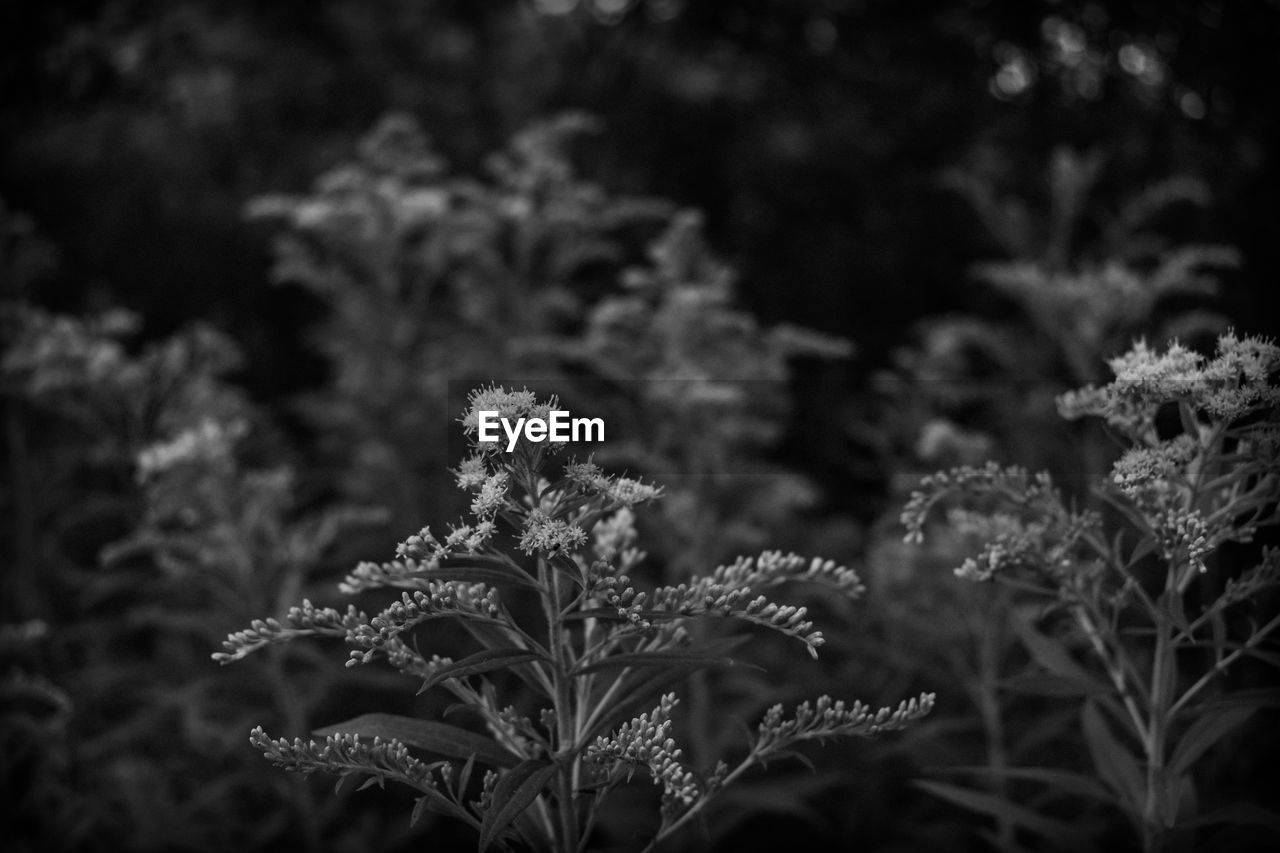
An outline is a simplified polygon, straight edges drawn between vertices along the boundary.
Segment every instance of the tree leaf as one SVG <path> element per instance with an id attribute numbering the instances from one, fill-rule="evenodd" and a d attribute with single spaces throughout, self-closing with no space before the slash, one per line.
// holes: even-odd
<path id="1" fill-rule="evenodd" d="M 349 733 L 371 738 L 395 739 L 407 745 L 452 758 L 465 759 L 475 756 L 478 760 L 501 767 L 511 767 L 519 761 L 518 757 L 487 736 L 444 723 L 382 713 L 371 713 L 337 724 L 315 730 L 314 734 L 321 737 L 343 733 Z"/>
<path id="2" fill-rule="evenodd" d="M 547 659 L 542 654 L 525 649 L 512 647 L 504 648 L 486 649 L 449 664 L 438 667 L 423 683 L 417 694 L 420 694 L 440 683 L 451 678 L 461 678 L 480 673 L 511 667 L 516 664 Z"/>
<path id="3" fill-rule="evenodd" d="M 530 759 L 520 763 L 506 772 L 498 781 L 493 792 L 491 805 L 483 817 L 479 841 L 479 850 L 483 853 L 534 801 L 557 771 L 556 765 L 543 759 Z"/>
<path id="4" fill-rule="evenodd" d="M 1082 711 L 1082 724 L 1088 746 L 1099 775 L 1116 794 L 1119 802 L 1128 810 L 1136 814 L 1141 812 L 1143 797 L 1143 782 L 1140 770 L 1129 749 L 1118 740 L 1096 704 L 1091 701 L 1086 703 Z"/>
<path id="5" fill-rule="evenodd" d="M 1255 709 L 1249 706 L 1226 707 L 1215 711 L 1203 711 L 1180 739 L 1169 763 L 1169 772 L 1176 775 L 1188 773 L 1195 762 L 1217 742 L 1246 721 L 1253 713 Z"/>

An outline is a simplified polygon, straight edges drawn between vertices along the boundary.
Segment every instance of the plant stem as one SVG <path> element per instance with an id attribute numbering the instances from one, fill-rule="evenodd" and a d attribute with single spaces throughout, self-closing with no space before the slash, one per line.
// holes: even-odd
<path id="1" fill-rule="evenodd" d="M 556 745 L 557 756 L 565 763 L 561 763 L 557 775 L 557 801 L 560 837 L 557 849 L 565 851 L 576 851 L 579 845 L 578 822 L 575 795 L 579 765 L 579 761 L 573 750 L 577 740 L 572 694 L 572 649 L 567 649 L 560 603 L 562 599 L 559 574 L 546 560 L 539 558 L 539 579 L 550 588 L 545 597 L 549 647 L 553 661 L 554 703 L 557 730 Z"/>
<path id="2" fill-rule="evenodd" d="M 1153 652 L 1148 727 L 1143 743 L 1146 767 L 1146 786 L 1142 828 L 1144 852 L 1154 853 L 1162 848 L 1169 805 L 1166 801 L 1169 793 L 1165 778 L 1164 758 L 1167 730 L 1171 717 L 1172 694 L 1176 685 L 1176 651 L 1172 639 L 1174 621 L 1171 617 L 1171 598 L 1180 594 L 1177 588 L 1178 569 L 1176 565 L 1169 565 L 1165 592 L 1160 601 L 1162 618 L 1155 622 L 1156 644 Z"/>

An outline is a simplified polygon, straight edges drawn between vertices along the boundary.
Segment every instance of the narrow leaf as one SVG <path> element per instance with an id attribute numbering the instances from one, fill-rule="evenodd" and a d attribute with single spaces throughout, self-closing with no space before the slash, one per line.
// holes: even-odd
<path id="1" fill-rule="evenodd" d="M 537 582 L 525 573 L 511 568 L 503 568 L 461 565 L 457 566 L 448 565 L 435 569 L 427 569 L 411 573 L 410 577 L 428 580 L 454 580 L 470 583 L 484 583 L 492 585 L 513 585 L 533 589 L 539 589 Z"/>
<path id="2" fill-rule="evenodd" d="M 545 659 L 541 654 L 520 648 L 498 648 L 484 650 L 452 663 L 438 667 L 423 683 L 418 692 L 420 694 L 448 679 L 465 677 L 476 674 L 510 667 L 516 664 Z"/>
<path id="3" fill-rule="evenodd" d="M 557 771 L 556 765 L 541 759 L 535 760 L 530 759 L 520 763 L 505 773 L 495 786 L 492 797 L 492 804 L 483 817 L 479 841 L 479 850 L 483 853 L 534 801 Z"/>
<path id="4" fill-rule="evenodd" d="M 1202 712 L 1178 742 L 1169 763 L 1169 773 L 1177 775 L 1188 773 L 1196 761 L 1216 743 L 1242 724 L 1252 715 L 1254 708 L 1247 706 L 1236 706 L 1208 712 Z"/>
<path id="5" fill-rule="evenodd" d="M 699 669 L 708 668 L 724 668 L 743 665 L 729 657 L 703 654 L 693 651 L 656 651 L 654 652 L 636 652 L 613 655 L 593 663 L 576 667 L 571 671 L 570 675 L 580 675 L 601 670 L 639 666 L 662 667 L 674 665 Z"/>
<path id="6" fill-rule="evenodd" d="M 990 778 L 1003 778 L 1039 782 L 1065 794 L 1080 796 L 1110 802 L 1114 800 L 1114 796 L 1094 778 L 1080 773 L 1047 768 L 1030 767 L 996 768 L 977 766 L 935 768 L 935 769 Z"/>
<path id="7" fill-rule="evenodd" d="M 476 639 L 488 648 L 507 648 L 512 641 L 511 630 L 491 623 L 470 619 L 461 620 L 461 625 Z M 535 691 L 548 699 L 552 698 L 545 679 L 539 677 L 539 670 L 528 663 L 511 665 L 511 671 Z"/>
<path id="8" fill-rule="evenodd" d="M 1082 724 L 1088 746 L 1095 765 L 1101 777 L 1118 796 L 1119 801 L 1130 811 L 1140 811 L 1143 798 L 1143 785 L 1141 773 L 1128 748 L 1118 740 L 1096 704 L 1088 701 L 1082 710 Z"/>
<path id="9" fill-rule="evenodd" d="M 395 739 L 405 744 L 452 758 L 465 759 L 475 756 L 478 760 L 501 767 L 515 766 L 519 758 L 488 737 L 462 728 L 442 723 L 383 713 L 371 713 L 314 731 L 317 736 L 327 736 L 342 733 L 358 734 L 362 737 L 380 737 L 386 740 Z"/>
<path id="10" fill-rule="evenodd" d="M 1053 842 L 1078 849 L 1079 833 L 1068 823 L 1043 816 L 1027 808 L 1008 801 L 995 795 L 941 782 L 917 779 L 914 784 L 920 788 L 960 807 L 996 818 L 1006 820 Z"/>
<path id="11" fill-rule="evenodd" d="M 410 825 L 412 827 L 416 826 L 428 809 L 428 799 L 425 795 L 416 799 L 414 807 L 411 814 Z"/>
<path id="12" fill-rule="evenodd" d="M 1091 680 L 1088 672 L 1072 658 L 1068 651 L 1057 641 L 1037 631 L 1025 617 L 1015 614 L 1011 621 L 1015 632 L 1035 661 L 1051 673 L 1080 682 L 1087 682 Z"/>
<path id="13" fill-rule="evenodd" d="M 1093 679 L 1080 679 L 1061 676 L 1048 673 L 1020 675 L 1001 680 L 1000 686 L 1013 692 L 1052 697 L 1091 697 L 1108 695 L 1110 691 L 1106 686 Z"/>
<path id="14" fill-rule="evenodd" d="M 1280 653 L 1272 652 L 1253 647 L 1246 650 L 1244 654 L 1259 660 L 1275 668 L 1280 668 Z"/>
<path id="15" fill-rule="evenodd" d="M 1201 815 L 1194 819 L 1183 823 L 1182 826 L 1187 828 L 1207 826 L 1222 823 L 1249 825 L 1263 827 L 1280 836 L 1280 815 L 1276 812 L 1251 803 L 1235 803 Z"/>

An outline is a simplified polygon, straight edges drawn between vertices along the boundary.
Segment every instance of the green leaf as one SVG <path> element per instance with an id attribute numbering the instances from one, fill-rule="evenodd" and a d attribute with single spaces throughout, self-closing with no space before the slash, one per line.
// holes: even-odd
<path id="1" fill-rule="evenodd" d="M 557 771 L 556 765 L 543 759 L 531 759 L 522 762 L 506 772 L 496 784 L 492 797 L 492 804 L 483 817 L 478 848 L 483 853 L 534 801 Z"/>
<path id="2" fill-rule="evenodd" d="M 1007 821 L 1034 833 L 1061 846 L 1076 849 L 1087 847 L 1087 841 L 1071 824 L 1044 816 L 993 794 L 935 781 L 918 780 L 913 783 L 918 787 L 940 798 L 966 809 Z"/>
<path id="3" fill-rule="evenodd" d="M 1249 706 L 1238 706 L 1202 712 L 1181 738 L 1178 743 L 1169 762 L 1169 773 L 1176 775 L 1181 775 L 1189 772 L 1193 764 L 1216 743 L 1242 724 L 1253 714 L 1254 708 Z"/>
<path id="4" fill-rule="evenodd" d="M 571 671 L 570 675 L 582 675 L 587 673 L 609 669 L 643 666 L 654 667 L 665 667 L 673 665 L 695 669 L 732 667 L 738 665 L 750 666 L 757 669 L 763 669 L 750 664 L 741 664 L 733 658 L 724 656 L 704 654 L 690 650 L 680 651 L 635 652 L 616 654 L 590 664 L 577 666 Z"/>
<path id="5" fill-rule="evenodd" d="M 1117 795 L 1119 801 L 1128 811 L 1140 813 L 1143 801 L 1143 782 L 1140 770 L 1129 749 L 1118 740 L 1096 704 L 1091 701 L 1086 703 L 1082 711 L 1082 725 L 1088 746 L 1099 775 Z"/>
<path id="6" fill-rule="evenodd" d="M 478 760 L 501 767 L 515 766 L 519 758 L 489 737 L 448 724 L 383 713 L 370 713 L 314 731 L 315 735 L 322 737 L 342 733 L 358 734 L 362 737 L 380 737 L 386 740 L 397 740 L 407 745 L 452 758 L 467 759 L 474 755 Z"/>
<path id="7" fill-rule="evenodd" d="M 509 668 L 516 664 L 547 659 L 542 654 L 525 649 L 513 648 L 486 649 L 455 662 L 438 667 L 423 683 L 417 694 L 420 694 L 448 679 L 466 677 L 472 675 L 495 670 Z"/>

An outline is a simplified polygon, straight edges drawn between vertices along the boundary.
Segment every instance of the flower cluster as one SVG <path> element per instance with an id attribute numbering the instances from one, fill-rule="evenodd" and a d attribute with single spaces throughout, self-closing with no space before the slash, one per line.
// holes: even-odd
<path id="1" fill-rule="evenodd" d="M 1016 466 L 1005 467 L 992 460 L 981 467 L 961 466 L 924 476 L 902 510 L 900 521 L 907 531 L 905 541 L 909 543 L 922 543 L 927 519 L 934 506 L 950 495 L 961 494 L 978 497 L 991 496 L 1003 499 L 1017 506 L 1031 507 L 1041 504 L 1056 495 L 1048 473 L 1040 472 L 1033 476 L 1024 468 Z"/>
<path id="2" fill-rule="evenodd" d="M 670 713 L 678 702 L 674 694 L 669 693 L 662 696 L 657 707 L 625 723 L 612 735 L 599 737 L 586 751 L 587 758 L 607 773 L 613 773 L 621 767 L 647 766 L 656 785 L 662 785 L 665 803 L 680 802 L 687 806 L 698 796 L 698 789 L 693 776 L 680 762 L 682 752 L 669 735 L 671 724 Z"/>
<path id="3" fill-rule="evenodd" d="M 216 463 L 229 457 L 236 441 L 246 433 L 247 425 L 241 421 L 225 424 L 206 418 L 197 426 L 184 430 L 170 440 L 153 444 L 139 452 L 137 460 L 137 478 L 142 483 L 185 463 Z"/>
<path id="4" fill-rule="evenodd" d="M 872 737 L 884 732 L 899 730 L 930 713 L 935 703 L 935 693 L 922 693 L 919 697 L 901 701 L 896 708 L 882 707 L 873 711 L 871 707 L 859 701 L 847 704 L 824 695 L 812 703 L 806 701 L 797 706 L 791 719 L 786 719 L 783 705 L 777 704 L 768 709 L 757 728 L 756 752 L 761 755 L 784 749 L 791 744 L 807 740 L 822 740 L 837 736 L 853 736 Z"/>
<path id="5" fill-rule="evenodd" d="M 819 699 L 815 709 L 805 704 L 789 722 L 773 711 L 762 725 L 760 741 L 734 770 L 721 762 L 700 785 L 671 736 L 675 694 L 664 695 L 656 708 L 632 718 L 609 735 L 607 726 L 630 717 L 659 680 L 734 662 L 723 655 L 745 637 L 708 639 L 688 629 L 688 618 L 714 614 L 800 638 L 814 657 L 823 640 L 804 607 L 776 603 L 764 594 L 785 583 L 809 583 L 854 600 L 865 590 L 856 572 L 833 561 L 774 551 L 739 559 L 683 584 L 639 592 L 626 573 L 645 557 L 638 549 L 633 504 L 657 496 L 657 488 L 606 474 L 592 463 L 571 462 L 554 484 L 546 478 L 547 457 L 537 448 L 511 454 L 474 454 L 454 472 L 459 486 L 472 493 L 470 523 L 455 525 L 443 539 L 424 527 L 400 543 L 392 561 L 359 563 L 340 585 L 349 594 L 377 588 L 397 588 L 401 597 L 371 618 L 350 608 L 346 614 L 305 603 L 282 620 L 259 620 L 229 637 L 217 659 L 228 663 L 266 645 L 306 634 L 343 638 L 352 647 L 347 666 L 383 657 L 397 670 L 421 680 L 421 692 L 441 686 L 485 724 L 485 733 L 391 714 L 366 715 L 320 733 L 342 730 L 324 744 L 274 741 L 255 729 L 254 743 L 279 765 L 303 772 L 363 773 L 416 786 L 424 795 L 419 800 L 479 829 L 482 847 L 514 837 L 563 849 L 577 849 L 576 828 L 588 825 L 605 795 L 643 769 L 663 791 L 659 838 L 687 823 L 727 784 L 767 754 L 779 754 L 783 741 L 898 729 L 931 710 L 932 695 L 881 711 Z M 414 628 L 436 618 L 460 620 L 481 649 L 453 659 L 419 652 Z M 531 395 L 494 386 L 472 394 L 468 403 L 526 417 L 543 406 Z M 542 619 L 527 625 L 501 602 L 495 587 L 514 586 L 541 599 Z M 535 691 L 514 704 L 499 700 L 500 685 L 488 673 L 504 670 Z M 489 764 L 478 801 L 464 802 L 476 760 Z M 405 744 L 468 763 L 425 765 L 407 753 Z M 596 797 L 578 797 L 581 769 L 600 776 Z M 524 700 L 535 694 L 549 700 L 534 712 Z"/>
<path id="6" fill-rule="evenodd" d="M 1280 367 L 1280 347 L 1265 338 L 1237 336 L 1230 331 L 1218 338 L 1215 357 L 1210 360 L 1174 341 L 1161 354 L 1139 339 L 1130 350 L 1108 362 L 1116 377 L 1112 383 L 1101 388 L 1092 386 L 1060 396 L 1058 404 L 1061 415 L 1071 420 L 1085 416 L 1099 416 L 1124 434 L 1151 444 L 1155 443 L 1154 417 L 1161 405 L 1178 401 L 1211 418 L 1229 422 L 1280 402 L 1280 389 L 1270 386 L 1270 378 Z"/>
<path id="7" fill-rule="evenodd" d="M 954 571 L 958 577 L 975 582 L 987 581 L 997 574 L 1019 570 L 1041 571 L 1060 578 L 1070 571 L 1081 569 L 1082 565 L 1075 552 L 1081 538 L 1100 527 L 1101 519 L 1094 512 L 1070 512 L 1058 504 L 1052 507 L 1054 512 L 1035 518 L 1024 519 L 1021 515 L 1001 511 L 977 512 L 961 507 L 952 508 L 946 515 L 956 532 L 974 536 L 984 543 L 979 554 L 967 558 Z"/>
<path id="8" fill-rule="evenodd" d="M 518 546 L 526 555 L 538 552 L 549 554 L 571 553 L 586 544 L 587 534 L 581 527 L 563 520 L 550 518 L 544 511 L 535 509 L 528 516 Z"/>
<path id="9" fill-rule="evenodd" d="M 1196 458 L 1201 449 L 1197 438 L 1184 433 L 1171 440 L 1160 442 L 1153 446 L 1137 446 L 1126 451 L 1114 465 L 1112 471 L 1112 480 L 1122 493 L 1134 500 L 1140 500 L 1142 495 L 1161 484 L 1187 480 L 1188 468 Z"/>
<path id="10" fill-rule="evenodd" d="M 1264 548 L 1263 558 L 1260 563 L 1247 571 L 1238 578 L 1228 581 L 1223 594 L 1217 604 L 1222 607 L 1252 598 L 1259 591 L 1280 585 L 1280 548 Z"/>
<path id="11" fill-rule="evenodd" d="M 638 553 L 632 548 L 638 534 L 635 527 L 635 516 L 629 507 L 623 507 L 611 515 L 598 521 L 593 527 L 593 551 L 599 559 L 608 561 L 620 556 L 625 563 L 633 563 L 638 561 Z"/>
<path id="12" fill-rule="evenodd" d="M 855 571 L 830 560 L 816 558 L 806 560 L 794 554 L 768 551 L 754 558 L 743 557 L 731 564 L 719 566 L 711 575 L 696 577 L 688 584 L 659 587 L 650 598 L 650 609 L 684 616 L 709 615 L 732 617 L 763 626 L 802 640 L 814 657 L 825 639 L 807 618 L 807 608 L 773 603 L 755 591 L 794 581 L 806 582 L 828 587 L 851 599 L 859 597 L 864 589 Z M 642 597 L 631 600 L 629 610 L 637 610 L 643 602 Z"/>
<path id="13" fill-rule="evenodd" d="M 378 563 L 363 560 L 349 573 L 339 585 L 339 590 L 345 594 L 352 595 L 365 590 L 392 587 L 411 589 L 425 589 L 428 583 L 423 573 L 439 566 L 438 560 L 423 564 L 412 559 L 403 559 Z"/>
<path id="14" fill-rule="evenodd" d="M 299 636 L 347 636 L 349 632 L 368 621 L 367 615 L 350 605 L 344 614 L 332 608 L 317 608 L 308 600 L 304 600 L 303 605 L 291 607 L 285 616 L 285 624 L 274 618 L 252 620 L 249 628 L 230 634 L 223 644 L 226 651 L 214 653 L 213 658 L 221 663 L 226 664 L 242 658 L 255 651 L 268 645 L 285 642 Z"/>
<path id="15" fill-rule="evenodd" d="M 613 477 L 606 475 L 600 467 L 591 462 L 572 462 L 565 467 L 564 476 L 567 481 L 577 486 L 587 495 L 602 496 L 609 505 L 628 508 L 657 499 L 662 493 L 662 488 L 626 477 Z"/>
<path id="16" fill-rule="evenodd" d="M 486 477 L 480 484 L 478 493 L 470 506 L 471 511 L 480 519 L 491 519 L 505 504 L 507 500 L 509 475 L 503 470 Z"/>
<path id="17" fill-rule="evenodd" d="M 358 647 L 352 653 L 348 665 L 369 661 L 390 640 L 407 630 L 429 619 L 443 615 L 465 615 L 475 618 L 495 619 L 501 611 L 497 592 L 482 583 L 467 583 L 459 581 L 429 581 L 426 590 L 402 593 L 401 600 L 394 602 L 372 619 L 350 628 L 346 636 L 349 643 Z"/>
<path id="18" fill-rule="evenodd" d="M 322 746 L 316 741 L 271 739 L 259 725 L 251 733 L 249 742 L 274 764 L 288 771 L 308 774 L 319 771 L 345 776 L 354 773 L 368 773 L 379 779 L 390 778 L 422 790 L 434 790 L 437 786 L 431 775 L 432 767 L 411 755 L 403 743 L 378 737 L 365 742 L 356 734 L 329 735 Z"/>

